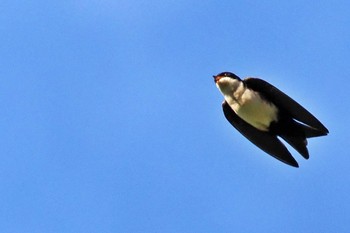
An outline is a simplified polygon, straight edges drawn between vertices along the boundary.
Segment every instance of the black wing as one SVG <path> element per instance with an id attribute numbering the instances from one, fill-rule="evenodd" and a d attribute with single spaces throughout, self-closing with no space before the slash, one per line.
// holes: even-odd
<path id="1" fill-rule="evenodd" d="M 328 130 L 319 120 L 303 107 L 287 95 L 272 85 L 265 81 L 257 78 L 248 78 L 243 81 L 247 86 L 249 88 L 261 93 L 268 99 L 274 103 L 280 108 L 289 113 L 293 118 L 310 126 L 319 131 L 324 135 L 328 134 Z"/>
<path id="2" fill-rule="evenodd" d="M 267 132 L 261 131 L 247 123 L 238 116 L 231 108 L 225 100 L 222 105 L 224 114 L 226 118 L 231 124 L 235 128 L 243 135 L 254 144 L 261 149 L 272 156 L 281 161 L 291 166 L 298 167 L 298 164 L 284 145 L 277 137 L 276 135 L 273 135 Z"/>

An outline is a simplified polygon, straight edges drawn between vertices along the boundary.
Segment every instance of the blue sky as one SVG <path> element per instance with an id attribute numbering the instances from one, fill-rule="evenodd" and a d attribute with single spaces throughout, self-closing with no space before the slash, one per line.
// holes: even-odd
<path id="1" fill-rule="evenodd" d="M 109 0 L 35 1 L 3 0 L 0 4 L 0 77 L 1 136 L 0 147 L 0 232 L 131 232 L 270 232 L 349 232 L 350 188 L 349 126 L 347 122 L 349 113 L 350 5 L 347 1 L 159 1 Z M 231 71 L 242 77 L 251 76 L 263 78 L 287 93 L 317 116 L 330 130 L 329 136 L 309 140 L 310 159 L 306 161 L 289 147 L 301 168 L 296 169 L 279 162 L 257 148 L 232 128 L 224 118 L 221 107 L 222 97 L 216 88 L 211 76 L 222 71 Z"/>

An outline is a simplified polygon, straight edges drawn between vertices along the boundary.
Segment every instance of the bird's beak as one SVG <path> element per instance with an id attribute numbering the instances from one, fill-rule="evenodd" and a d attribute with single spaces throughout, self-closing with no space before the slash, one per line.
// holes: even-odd
<path id="1" fill-rule="evenodd" d="M 219 76 L 213 75 L 214 81 L 216 83 L 219 81 L 222 76 Z"/>

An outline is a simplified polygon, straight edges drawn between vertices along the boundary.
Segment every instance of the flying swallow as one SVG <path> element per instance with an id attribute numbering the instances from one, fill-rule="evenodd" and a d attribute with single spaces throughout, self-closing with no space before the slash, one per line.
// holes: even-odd
<path id="1" fill-rule="evenodd" d="M 298 164 L 286 147 L 279 139 L 278 136 L 288 143 L 306 159 L 310 158 L 307 146 L 307 138 L 322 136 L 326 135 L 330 132 L 319 120 L 303 107 L 287 95 L 272 85 L 265 81 L 257 78 L 247 78 L 243 80 L 231 72 L 223 72 L 213 76 L 216 85 L 224 97 L 224 101 L 222 105 L 223 111 L 226 118 L 231 124 L 235 128 L 245 137 L 262 150 L 279 160 L 291 166 L 298 167 Z"/>

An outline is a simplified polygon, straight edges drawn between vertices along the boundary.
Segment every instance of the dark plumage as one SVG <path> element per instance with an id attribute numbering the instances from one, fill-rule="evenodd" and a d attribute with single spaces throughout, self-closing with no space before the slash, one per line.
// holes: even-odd
<path id="1" fill-rule="evenodd" d="M 327 135 L 329 130 L 315 117 L 312 114 L 299 104 L 274 86 L 263 80 L 255 78 L 249 78 L 242 80 L 234 74 L 229 72 L 224 72 L 214 76 L 214 81 L 224 96 L 225 100 L 222 105 L 225 117 L 235 128 L 254 144 L 269 154 L 285 163 L 298 168 L 298 164 L 284 145 L 278 138 L 278 136 L 282 138 L 301 154 L 305 159 L 309 159 L 309 153 L 307 149 L 307 138 Z M 270 114 L 263 115 L 261 122 L 257 122 L 255 126 L 248 121 L 254 122 L 260 119 L 255 116 L 248 116 L 243 114 L 248 109 L 254 112 L 254 107 L 258 107 Z M 269 124 L 265 127 L 258 128 L 257 125 L 262 125 L 268 120 Z M 260 110 L 254 113 L 263 114 Z"/>

